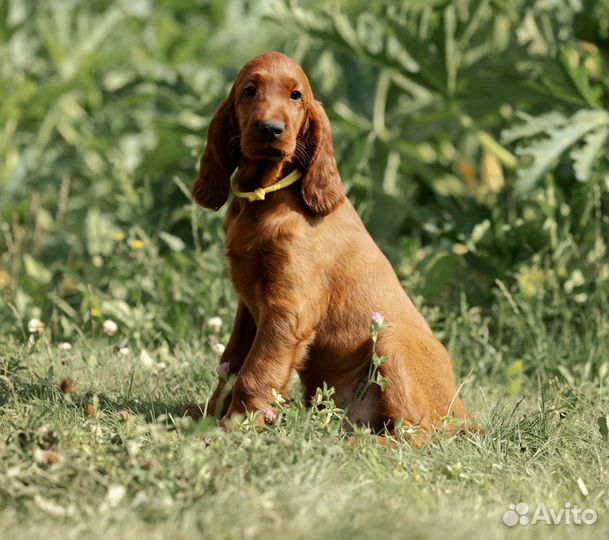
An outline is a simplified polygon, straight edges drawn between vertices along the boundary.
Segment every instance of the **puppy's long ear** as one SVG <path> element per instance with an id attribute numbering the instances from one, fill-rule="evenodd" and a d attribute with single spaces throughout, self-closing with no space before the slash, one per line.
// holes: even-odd
<path id="1" fill-rule="evenodd" d="M 302 195 L 306 204 L 312 212 L 322 215 L 328 215 L 343 200 L 344 194 L 333 150 L 330 123 L 321 103 L 313 101 L 310 106 L 308 118 L 302 136 L 307 156 L 306 162 L 302 164 L 304 171 L 304 176 L 302 184 Z"/>
<path id="2" fill-rule="evenodd" d="M 202 206 L 216 211 L 227 201 L 229 189 L 230 176 L 238 164 L 239 156 L 239 141 L 234 125 L 232 92 L 228 99 L 223 102 L 212 119 L 208 129 L 208 134 L 206 147 L 200 161 L 199 174 L 192 188 L 192 194 L 195 201 Z"/>

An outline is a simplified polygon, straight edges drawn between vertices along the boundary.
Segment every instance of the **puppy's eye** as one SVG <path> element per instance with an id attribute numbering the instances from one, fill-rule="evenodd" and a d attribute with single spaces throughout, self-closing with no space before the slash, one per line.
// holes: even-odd
<path id="1" fill-rule="evenodd" d="M 301 92 L 297 90 L 293 90 L 290 96 L 290 98 L 293 100 L 300 100 L 302 96 Z"/>
<path id="2" fill-rule="evenodd" d="M 251 85 L 248 85 L 244 90 L 244 95 L 250 97 L 255 96 L 257 90 L 255 86 Z"/>

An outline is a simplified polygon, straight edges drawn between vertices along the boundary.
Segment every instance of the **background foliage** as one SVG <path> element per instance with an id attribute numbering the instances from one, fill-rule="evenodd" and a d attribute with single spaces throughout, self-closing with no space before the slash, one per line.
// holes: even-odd
<path id="1" fill-rule="evenodd" d="M 522 310 L 543 310 L 545 320 L 571 320 L 605 310 L 609 277 L 607 243 L 609 231 L 608 106 L 609 3 L 574 0 L 365 3 L 146 0 L 66 1 L 11 1 L 0 4 L 0 290 L 0 333 L 9 336 L 27 335 L 27 321 L 35 316 L 45 321 L 54 341 L 98 334 L 103 318 L 119 320 L 123 339 L 143 344 L 173 344 L 188 336 L 199 336 L 211 315 L 230 316 L 233 297 L 221 253 L 221 216 L 194 208 L 188 194 L 210 119 L 245 59 L 269 49 L 283 50 L 303 64 L 332 120 L 337 155 L 346 189 L 411 293 L 429 305 L 473 307 L 493 319 L 508 297 Z"/>

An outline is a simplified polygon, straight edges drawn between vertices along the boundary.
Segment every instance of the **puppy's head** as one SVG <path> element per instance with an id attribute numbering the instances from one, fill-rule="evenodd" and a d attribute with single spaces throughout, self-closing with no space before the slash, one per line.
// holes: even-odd
<path id="1" fill-rule="evenodd" d="M 302 193 L 304 201 L 313 212 L 324 215 L 332 211 L 344 196 L 334 156 L 329 121 L 320 103 L 315 100 L 307 78 L 301 67 L 282 53 L 272 52 L 253 58 L 240 71 L 227 99 L 221 105 L 209 125 L 207 145 L 201 159 L 199 174 L 193 188 L 193 197 L 202 206 L 216 210 L 227 201 L 230 175 L 238 165 L 241 158 L 293 163 L 303 172 Z"/>

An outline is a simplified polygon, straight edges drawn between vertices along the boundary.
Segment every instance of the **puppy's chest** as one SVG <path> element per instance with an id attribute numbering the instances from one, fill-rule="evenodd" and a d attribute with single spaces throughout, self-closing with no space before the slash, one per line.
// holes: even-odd
<path id="1" fill-rule="evenodd" d="M 238 293 L 250 306 L 259 302 L 267 293 L 271 293 L 276 286 L 277 282 L 281 282 L 290 272 L 290 268 L 293 263 L 292 249 L 293 234 L 290 227 L 267 219 L 252 220 L 249 216 L 240 216 L 233 218 L 226 228 L 226 246 L 225 253 L 228 258 L 231 278 Z"/>

